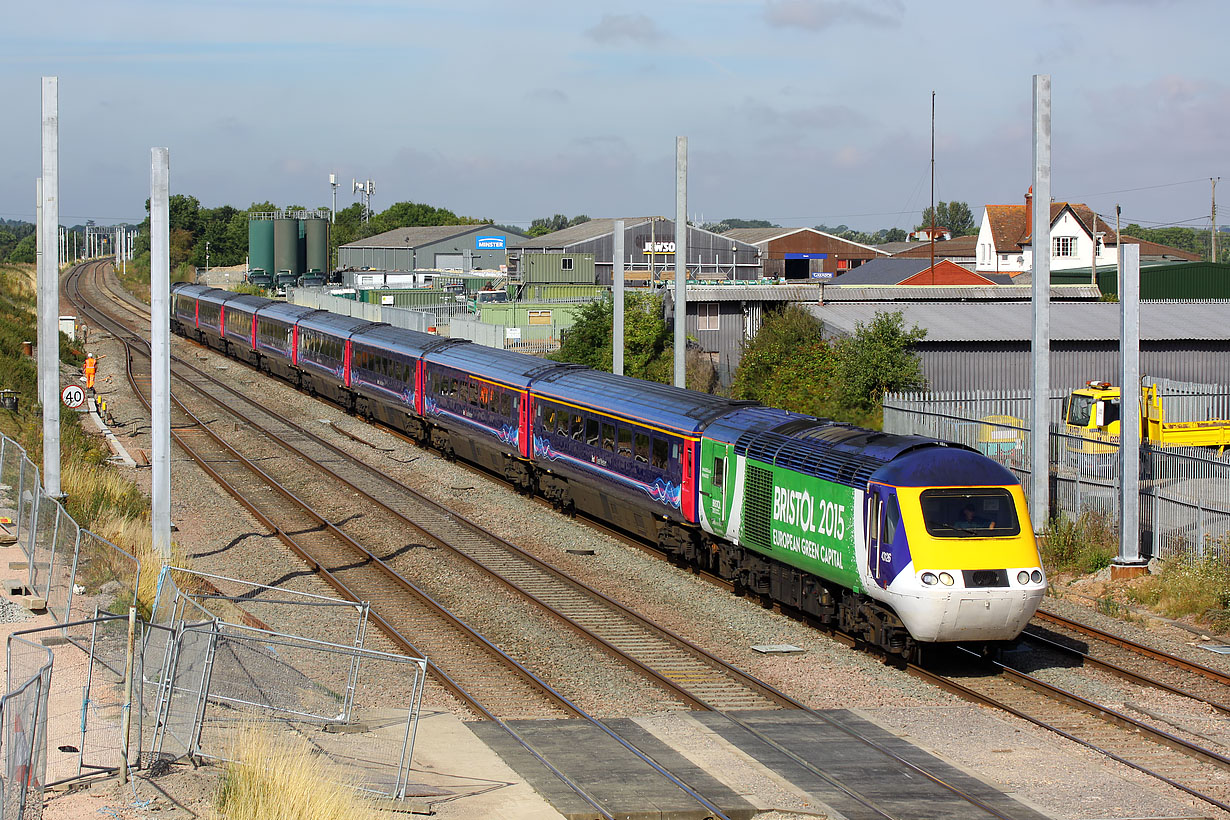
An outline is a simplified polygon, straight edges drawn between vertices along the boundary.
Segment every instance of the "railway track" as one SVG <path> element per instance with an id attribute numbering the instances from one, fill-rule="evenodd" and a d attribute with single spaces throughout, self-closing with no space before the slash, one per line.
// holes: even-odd
<path id="1" fill-rule="evenodd" d="M 1230 758 L 1210 747 L 1218 742 L 1193 736 L 1190 732 L 1174 733 L 1130 714 L 1127 710 L 1088 698 L 1045 681 L 1021 669 L 1011 660 L 1002 662 L 981 658 L 971 649 L 959 648 L 960 657 L 953 672 L 910 665 L 909 672 L 965 699 L 1008 712 L 1150 776 L 1230 814 Z M 1221 710 L 1227 679 L 1218 672 L 1142 646 L 1143 654 L 1121 645 L 1137 669 L 1111 662 L 1039 633 L 1033 626 L 1022 637 L 1022 644 L 1033 643 L 1047 652 L 1056 652 L 1078 660 L 1082 666 L 1107 672 L 1135 684 L 1187 698 L 1211 709 Z M 1139 670 L 1145 660 L 1167 669 L 1189 673 L 1188 683 L 1201 681 L 1200 693 L 1152 677 Z M 1108 646 L 1132 643 L 1079 623 L 1047 613 L 1040 618 L 1052 623 L 1064 623 L 1073 632 L 1104 636 Z M 1216 695 L 1218 700 L 1209 700 L 1207 694 Z"/>
<path id="2" fill-rule="evenodd" d="M 819 714 L 664 629 L 467 520 L 399 484 L 324 439 L 195 368 L 173 360 L 172 375 L 234 416 L 242 429 L 262 429 L 279 447 L 311 464 L 311 473 L 337 482 L 433 544 L 443 547 L 530 601 L 685 704 L 695 709 L 719 710 L 733 722 L 839 788 L 877 818 L 893 816 L 877 807 L 877 799 L 859 794 L 777 744 L 737 717 L 739 710 L 774 708 L 797 709 L 850 735 L 909 770 L 945 796 L 973 807 L 979 815 L 1003 818 L 1008 816 L 888 749 Z M 370 601 L 379 626 L 400 636 L 417 626 L 409 615 L 397 614 L 402 603 L 384 604 L 398 594 L 428 597 L 404 579 L 393 579 L 397 569 L 369 551 L 326 516 L 319 515 L 287 485 L 271 490 L 267 478 L 265 493 L 300 509 L 300 520 L 272 527 L 281 537 L 288 532 L 309 533 L 325 543 L 293 547 L 346 597 Z M 525 708 L 529 695 L 508 700 L 507 696 L 471 698 L 467 690 L 473 683 L 473 672 L 449 666 L 445 681 L 483 716 L 499 720 Z M 245 462 L 239 447 L 230 447 L 208 431 L 191 435 L 207 438 L 222 448 L 213 457 L 227 465 Z M 145 306 L 100 284 L 103 295 L 148 323 Z M 519 688 L 540 695 L 551 687 L 521 667 Z M 99 323 L 110 323 L 119 337 L 137 332 L 82 305 Z M 577 709 L 567 698 L 554 698 L 548 716 Z M 431 657 L 433 672 L 448 653 L 419 652 L 422 640 L 408 650 Z M 378 568 L 387 576 L 374 587 L 360 572 Z M 501 654 L 491 643 L 476 635 L 476 649 Z M 236 478 L 235 498 L 252 496 Z M 248 477 L 263 469 L 248 461 L 243 467 Z M 718 817 L 724 816 L 699 795 L 692 795 Z M 220 426 L 191 419 L 192 429 Z M 377 603 L 369 589 L 391 596 Z M 80 275 L 69 286 L 80 289 Z M 300 479 L 310 471 L 298 470 Z"/>

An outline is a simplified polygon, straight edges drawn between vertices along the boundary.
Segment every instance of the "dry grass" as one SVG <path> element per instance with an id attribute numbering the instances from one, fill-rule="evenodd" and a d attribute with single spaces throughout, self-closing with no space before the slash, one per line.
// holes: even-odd
<path id="1" fill-rule="evenodd" d="M 1206 541 L 1203 558 L 1181 556 L 1166 560 L 1160 573 L 1145 580 L 1130 592 L 1132 599 L 1164 615 L 1177 618 L 1191 615 L 1221 631 L 1230 627 L 1230 565 L 1226 562 L 1230 554 L 1230 539 Z"/>
<path id="2" fill-rule="evenodd" d="M 342 770 L 315 753 L 304 739 L 291 733 L 278 734 L 275 728 L 250 726 L 240 729 L 228 755 L 235 762 L 227 764 L 218 796 L 215 817 L 219 820 L 354 820 L 390 816 L 359 796 Z"/>

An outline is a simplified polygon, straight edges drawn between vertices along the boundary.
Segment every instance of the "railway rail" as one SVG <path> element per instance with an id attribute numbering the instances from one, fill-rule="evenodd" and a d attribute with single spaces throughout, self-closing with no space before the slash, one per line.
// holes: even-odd
<path id="1" fill-rule="evenodd" d="M 892 816 L 877 807 L 875 799 L 857 793 L 738 719 L 738 710 L 773 708 L 797 709 L 858 739 L 939 790 L 992 818 L 1009 816 L 855 731 L 805 707 L 788 696 L 746 674 L 469 521 L 401 485 L 327 441 L 197 369 L 176 360 L 171 374 L 240 419 L 243 426 L 262 430 L 283 449 L 311 463 L 315 475 L 326 475 L 433 543 L 446 548 L 543 609 L 692 708 L 721 711 L 727 718 L 837 787 L 876 816 Z M 274 490 L 285 506 L 298 506 L 307 519 L 287 526 L 330 533 L 329 550 L 349 550 L 348 573 L 357 562 L 387 574 L 381 590 L 399 587 L 403 596 L 426 597 L 391 567 L 327 519 L 307 509 L 309 505 L 285 486 Z M 349 576 L 329 568 L 347 559 L 343 552 L 331 552 L 321 561 L 310 550 L 293 547 L 318 571 L 333 573 L 325 577 L 346 597 L 368 600 L 381 628 L 402 635 L 406 615 L 383 616 L 389 610 Z M 66 287 L 97 323 L 110 326 L 133 355 L 135 330 L 80 300 L 80 269 Z M 102 265 L 92 269 L 105 298 L 148 322 L 145 307 L 101 283 Z M 505 700 L 480 702 L 467 694 L 462 698 L 484 717 L 498 720 L 511 709 Z M 559 694 L 509 657 L 520 678 L 519 686 L 550 696 Z M 225 444 L 221 462 L 243 464 L 249 476 L 261 469 Z M 565 696 L 553 697 L 552 712 L 578 710 Z M 720 818 L 722 813 L 683 783 L 676 783 Z M 498 647 L 476 635 L 479 648 L 502 655 Z M 453 653 L 427 654 L 435 671 L 440 659 Z M 446 675 L 446 686 L 465 692 L 466 688 Z M 240 485 L 231 493 L 243 503 L 245 490 Z M 666 777 L 673 777 L 644 756 L 639 755 Z M 203 437 L 222 443 L 208 429 Z M 288 528 L 274 526 L 280 538 Z M 471 680 L 465 672 L 457 672 L 458 679 Z M 407 651 L 423 654 L 406 642 Z M 140 395 L 139 377 L 132 384 Z M 364 559 L 354 562 L 356 552 Z"/>

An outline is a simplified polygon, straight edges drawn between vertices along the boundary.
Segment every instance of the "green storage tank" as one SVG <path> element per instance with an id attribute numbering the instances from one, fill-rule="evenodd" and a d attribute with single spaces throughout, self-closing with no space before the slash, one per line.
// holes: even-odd
<path id="1" fill-rule="evenodd" d="M 249 270 L 259 270 L 271 275 L 274 268 L 274 221 L 266 219 L 249 219 Z"/>
<path id="2" fill-rule="evenodd" d="M 275 275 L 287 271 L 297 275 L 303 272 L 299 257 L 299 220 L 287 218 L 278 218 L 273 220 L 274 228 L 274 260 L 273 270 Z"/>
<path id="3" fill-rule="evenodd" d="M 326 274 L 329 270 L 328 235 L 328 223 L 326 219 L 314 218 L 304 220 L 306 240 L 306 252 L 305 271 L 319 271 Z"/>

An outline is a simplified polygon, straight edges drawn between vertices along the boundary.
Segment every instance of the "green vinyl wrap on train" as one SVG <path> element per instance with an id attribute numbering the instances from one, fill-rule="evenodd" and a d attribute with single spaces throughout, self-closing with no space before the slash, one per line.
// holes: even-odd
<path id="1" fill-rule="evenodd" d="M 858 592 L 862 591 L 856 554 L 858 510 L 864 494 L 851 487 L 737 455 L 733 446 L 703 437 L 701 445 L 700 494 L 700 521 L 705 531 Z"/>

